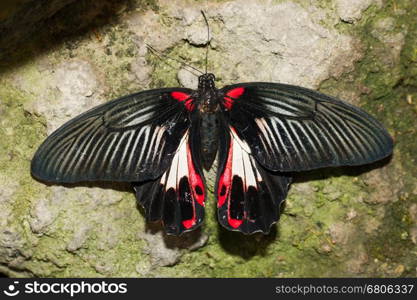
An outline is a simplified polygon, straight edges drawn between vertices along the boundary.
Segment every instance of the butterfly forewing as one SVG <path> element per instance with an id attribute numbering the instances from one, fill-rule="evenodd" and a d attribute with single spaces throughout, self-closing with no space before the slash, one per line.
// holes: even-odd
<path id="1" fill-rule="evenodd" d="M 220 90 L 223 97 L 223 109 L 226 117 L 232 126 L 236 129 L 237 135 L 249 145 L 251 153 L 261 165 L 269 170 L 287 172 L 307 170 L 324 167 L 348 165 L 358 165 L 370 163 L 388 156 L 392 151 L 393 144 L 390 136 L 378 121 L 363 111 L 344 102 L 317 92 L 307 89 L 289 85 L 270 83 L 246 83 L 226 87 Z"/>
<path id="2" fill-rule="evenodd" d="M 161 89 L 142 92 L 117 99 L 93 109 L 69 121 L 47 138 L 37 151 L 32 161 L 31 171 L 34 176 L 40 179 L 51 182 L 76 182 L 90 180 L 105 180 L 134 182 L 152 179 L 160 176 L 169 166 L 190 124 L 187 114 L 187 107 L 175 93 L 188 95 L 193 91 L 186 89 Z"/>

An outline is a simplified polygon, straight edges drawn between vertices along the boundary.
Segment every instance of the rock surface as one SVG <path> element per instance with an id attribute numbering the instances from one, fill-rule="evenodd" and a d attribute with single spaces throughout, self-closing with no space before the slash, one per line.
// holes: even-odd
<path id="1" fill-rule="evenodd" d="M 373 4 L 381 7 L 382 3 L 382 0 L 336 0 L 336 9 L 339 16 L 342 21 L 349 23 L 354 23 L 360 20 L 364 11 L 370 7 Z"/>
<path id="2" fill-rule="evenodd" d="M 135 1 L 121 1 L 116 5 L 108 0 L 96 4 L 73 3 L 43 21 L 55 30 L 51 35 L 42 32 L 28 40 L 0 65 L 0 181 L 0 271 L 9 276 L 72 277 L 96 276 L 133 277 L 286 277 L 303 276 L 417 276 L 416 241 L 417 232 L 416 211 L 417 204 L 416 133 L 417 94 L 410 87 L 417 87 L 417 71 L 411 67 L 417 60 L 417 17 L 407 0 L 394 6 L 383 1 L 363 0 L 348 1 L 338 0 L 324 2 L 239 0 L 235 1 L 205 1 L 201 4 L 184 0 Z M 197 77 L 187 70 L 198 73 L 179 61 L 204 71 L 207 40 L 207 31 L 200 9 L 206 12 L 211 28 L 207 68 L 217 76 L 217 86 L 248 81 L 269 81 L 289 83 L 317 89 L 361 106 L 383 122 L 397 142 L 393 159 L 362 167 L 313 171 L 298 175 L 291 189 L 281 219 L 269 236 L 245 236 L 223 230 L 216 222 L 214 198 L 208 199 L 205 224 L 202 229 L 177 238 L 165 236 L 157 224 L 146 224 L 142 209 L 137 207 L 130 185 L 118 183 L 99 183 L 68 185 L 47 185 L 30 177 L 29 167 L 32 156 L 45 137 L 71 118 L 105 101 L 140 90 L 180 85 L 195 88 Z M 159 53 L 151 53 L 146 45 L 153 46 Z"/>

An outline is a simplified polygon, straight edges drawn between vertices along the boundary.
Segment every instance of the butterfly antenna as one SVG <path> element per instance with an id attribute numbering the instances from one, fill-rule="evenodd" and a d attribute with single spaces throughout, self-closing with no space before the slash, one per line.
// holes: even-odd
<path id="1" fill-rule="evenodd" d="M 207 30 L 207 45 L 206 49 L 205 66 L 205 74 L 207 74 L 208 58 L 208 53 L 210 41 L 210 30 L 208 21 L 206 16 L 203 10 L 201 10 L 201 12 L 204 18 L 206 24 Z"/>
<path id="2" fill-rule="evenodd" d="M 175 58 L 169 57 L 170 56 L 165 56 L 165 58 L 172 60 L 178 63 L 182 66 L 188 67 L 189 68 L 201 74 L 205 74 L 203 72 L 196 68 L 182 61 Z M 146 44 L 147 47 L 152 53 L 163 61 L 162 56 L 159 51 L 154 48 L 148 44 Z M 165 61 L 166 64 L 173 68 L 175 67 Z M 196 76 L 200 76 L 196 74 L 189 70 L 187 70 L 191 73 Z"/>

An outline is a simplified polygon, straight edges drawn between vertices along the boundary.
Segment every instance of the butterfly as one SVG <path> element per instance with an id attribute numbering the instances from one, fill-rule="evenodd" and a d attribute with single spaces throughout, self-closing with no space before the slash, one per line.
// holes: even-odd
<path id="1" fill-rule="evenodd" d="M 340 100 L 306 88 L 284 84 L 260 82 L 234 84 L 217 89 L 215 85 L 215 76 L 211 73 L 205 73 L 198 77 L 198 89 L 178 88 L 166 88 L 142 91 L 109 102 L 94 108 L 69 121 L 49 136 L 36 151 L 31 164 L 31 172 L 34 177 L 43 181 L 58 183 L 71 183 L 85 181 L 115 181 L 132 183 L 139 203 L 144 207 L 148 221 L 161 221 L 168 234 L 178 235 L 195 229 L 203 222 L 207 191 L 204 173 L 212 167 L 218 168 L 214 194 L 217 200 L 218 220 L 225 228 L 247 234 L 258 232 L 267 233 L 279 217 L 280 207 L 287 195 L 294 172 L 298 172 L 326 167 L 349 166 L 367 164 L 389 156 L 392 152 L 393 142 L 389 134 L 377 120 L 362 110 Z"/>

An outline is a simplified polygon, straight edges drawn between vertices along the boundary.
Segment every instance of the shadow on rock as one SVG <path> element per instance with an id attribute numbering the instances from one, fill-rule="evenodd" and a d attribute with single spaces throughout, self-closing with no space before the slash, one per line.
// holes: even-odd
<path id="1" fill-rule="evenodd" d="M 36 57 L 64 43 L 67 49 L 76 48 L 79 42 L 92 32 L 99 40 L 100 36 L 98 30 L 108 25 L 110 26 L 118 21 L 120 13 L 124 11 L 133 11 L 138 8 L 136 4 L 129 0 L 124 0 L 114 1 L 110 0 L 94 1 L 85 0 L 77 1 L 66 1 L 70 4 L 68 4 L 53 14 L 35 18 L 30 25 L 30 21 L 20 22 L 16 20 L 19 26 L 7 26 L 0 24 L 0 33 L 7 34 L 6 38 L 0 39 L 0 54 L 1 62 L 0 66 L 7 70 L 24 64 L 28 61 L 32 61 Z M 33 13 L 43 14 L 41 4 L 34 7 L 23 8 L 21 12 L 29 16 Z M 144 1 L 139 4 L 140 7 L 149 7 L 148 1 Z M 11 19 L 18 19 L 19 16 L 15 16 Z M 38 1 L 30 1 L 30 5 Z"/>
<path id="2" fill-rule="evenodd" d="M 94 181 L 89 182 L 69 183 L 52 183 L 40 181 L 36 178 L 34 179 L 48 186 L 62 186 L 68 188 L 82 187 L 91 188 L 99 188 L 107 190 L 114 190 L 120 192 L 128 192 L 133 193 L 133 189 L 131 184 L 128 182 L 116 182 Z"/>
<path id="3" fill-rule="evenodd" d="M 201 227 L 189 232 L 184 233 L 180 236 L 168 235 L 166 234 L 161 222 L 146 222 L 146 233 L 154 235 L 161 235 L 164 241 L 166 248 L 173 249 L 185 249 L 193 251 L 205 245 L 208 240 L 208 235 L 202 232 Z M 138 208 L 145 219 L 145 213 L 143 208 L 138 204 Z"/>
<path id="4" fill-rule="evenodd" d="M 371 171 L 375 169 L 381 168 L 389 164 L 392 159 L 392 155 L 379 161 L 370 164 L 357 166 L 345 166 L 341 167 L 325 168 L 308 171 L 303 172 L 293 173 L 293 183 L 299 183 L 330 178 L 332 177 L 349 176 L 356 177 Z"/>
<path id="5" fill-rule="evenodd" d="M 223 249 L 230 254 L 237 255 L 245 259 L 249 259 L 256 255 L 266 255 L 267 249 L 269 245 L 279 239 L 279 225 L 276 224 L 271 227 L 271 232 L 267 235 L 260 233 L 256 233 L 252 235 L 245 235 L 241 233 L 237 232 L 233 232 L 226 229 L 220 226 L 218 230 L 219 237 L 219 241 Z"/>

